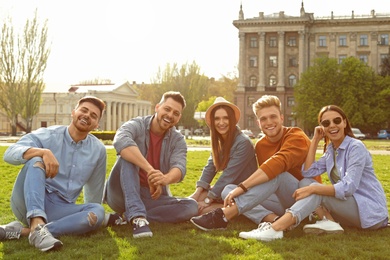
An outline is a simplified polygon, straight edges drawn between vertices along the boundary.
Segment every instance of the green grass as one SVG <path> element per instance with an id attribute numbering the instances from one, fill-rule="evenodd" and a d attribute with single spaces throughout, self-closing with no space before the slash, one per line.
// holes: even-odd
<path id="1" fill-rule="evenodd" d="M 344 234 L 338 235 L 305 235 L 302 230 L 303 223 L 295 229 L 285 233 L 284 239 L 266 243 L 239 239 L 238 233 L 256 228 L 256 225 L 244 217 L 240 216 L 233 221 L 225 231 L 205 232 L 196 228 L 189 222 L 177 224 L 151 223 L 151 227 L 154 237 L 136 240 L 132 238 L 131 226 L 125 226 L 103 229 L 83 236 L 63 236 L 59 239 L 65 244 L 61 251 L 43 253 L 28 244 L 28 240 L 25 238 L 18 240 L 0 242 L 0 259 L 155 259 L 315 259 L 389 259 L 390 253 L 390 228 L 377 231 L 363 231 L 347 228 Z M 171 190 L 175 196 L 187 196 L 194 191 L 195 183 L 198 179 L 209 154 L 207 151 L 195 152 L 189 151 L 188 156 L 188 171 L 185 180 L 179 184 L 171 185 Z M 0 165 L 1 184 L 0 189 L 0 223 L 7 223 L 15 219 L 9 205 L 9 200 L 15 178 L 20 167 L 8 165 L 1 160 Z M 382 155 L 373 155 L 374 164 L 377 175 L 384 187 L 389 203 L 390 185 L 390 156 Z M 108 149 L 108 173 L 115 161 L 115 153 L 113 149 Z M 7 147 L 0 147 L 1 158 Z"/>

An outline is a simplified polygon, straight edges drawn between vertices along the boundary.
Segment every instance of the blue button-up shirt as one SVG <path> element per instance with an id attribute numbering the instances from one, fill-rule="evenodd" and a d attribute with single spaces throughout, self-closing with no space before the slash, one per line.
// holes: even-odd
<path id="1" fill-rule="evenodd" d="M 59 169 L 57 175 L 53 178 L 46 178 L 46 188 L 48 192 L 57 192 L 62 198 L 70 203 L 74 203 L 84 187 L 84 199 L 85 203 L 93 202 L 101 204 L 102 200 L 106 171 L 106 150 L 103 144 L 94 136 L 90 134 L 83 140 L 77 143 L 73 141 L 69 133 L 67 126 L 52 126 L 47 128 L 41 128 L 33 132 L 22 137 L 19 141 L 8 148 L 4 155 L 4 160 L 11 164 L 17 165 L 26 163 L 27 160 L 23 158 L 23 154 L 32 147 L 49 149 L 54 155 L 59 163 Z"/>
<path id="2" fill-rule="evenodd" d="M 371 155 L 364 145 L 360 140 L 346 136 L 337 150 L 337 154 L 336 163 L 338 172 L 341 180 L 336 183 L 333 183 L 335 191 L 335 197 L 341 200 L 346 200 L 346 197 L 353 196 L 357 202 L 362 228 L 368 228 L 388 218 L 388 213 L 385 193 L 381 185 L 374 172 Z M 330 172 L 334 165 L 333 157 L 334 153 L 333 145 L 329 144 L 325 153 L 318 161 L 314 162 L 308 170 L 303 172 L 303 177 L 312 177 L 320 175 L 326 171 L 330 180 Z"/>

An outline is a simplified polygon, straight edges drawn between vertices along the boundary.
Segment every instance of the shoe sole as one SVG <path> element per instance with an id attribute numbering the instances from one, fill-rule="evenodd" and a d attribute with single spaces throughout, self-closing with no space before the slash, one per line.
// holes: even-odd
<path id="1" fill-rule="evenodd" d="M 151 232 L 142 232 L 144 233 L 134 234 L 133 233 L 133 238 L 141 238 L 152 237 L 153 235 L 153 233 Z"/>
<path id="2" fill-rule="evenodd" d="M 331 234 L 339 234 L 344 233 L 344 230 L 326 230 L 315 228 L 307 228 L 303 230 L 305 232 L 303 233 L 312 234 L 324 234 L 322 233 Z"/>
<path id="3" fill-rule="evenodd" d="M 254 240 L 268 242 L 279 239 L 282 239 L 278 237 L 279 238 L 258 238 L 250 237 L 246 237 L 239 235 L 240 238 L 247 240 Z"/>
<path id="4" fill-rule="evenodd" d="M 39 249 L 44 252 L 52 250 L 56 250 L 60 249 L 63 245 L 63 243 L 59 241 L 57 242 L 56 242 L 52 245 L 50 247 L 44 248 Z"/>
<path id="5" fill-rule="evenodd" d="M 220 230 L 226 230 L 226 228 L 218 228 L 208 229 L 204 227 L 199 225 L 196 223 L 191 219 L 190 218 L 190 222 L 200 229 L 204 231 Z"/>

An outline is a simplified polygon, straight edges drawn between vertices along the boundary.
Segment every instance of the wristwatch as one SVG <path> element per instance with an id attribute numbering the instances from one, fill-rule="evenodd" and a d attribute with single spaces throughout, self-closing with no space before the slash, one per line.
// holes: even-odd
<path id="1" fill-rule="evenodd" d="M 204 201 L 206 204 L 210 204 L 211 202 L 210 198 L 206 197 Z"/>

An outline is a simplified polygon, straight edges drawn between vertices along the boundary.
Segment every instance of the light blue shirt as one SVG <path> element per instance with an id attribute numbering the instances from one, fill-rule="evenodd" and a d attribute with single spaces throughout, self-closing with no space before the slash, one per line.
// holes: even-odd
<path id="1" fill-rule="evenodd" d="M 84 199 L 85 203 L 102 203 L 104 185 L 106 173 L 106 150 L 103 144 L 94 136 L 90 134 L 83 140 L 77 143 L 73 141 L 69 133 L 67 126 L 52 126 L 47 128 L 41 128 L 33 132 L 22 137 L 19 141 L 8 148 L 4 155 L 4 160 L 9 163 L 15 165 L 25 164 L 27 160 L 23 159 L 23 154 L 32 147 L 49 149 L 54 155 L 59 163 L 59 169 L 57 175 L 53 178 L 46 178 L 46 188 L 48 192 L 57 192 L 62 198 L 70 203 L 74 203 L 84 187 Z"/>
<path id="2" fill-rule="evenodd" d="M 368 228 L 384 220 L 388 217 L 388 213 L 385 193 L 381 184 L 377 178 L 374 172 L 371 155 L 364 145 L 360 140 L 346 136 L 337 150 L 336 163 L 341 180 L 336 183 L 332 183 L 335 190 L 335 197 L 341 200 L 346 200 L 346 197 L 353 196 L 357 202 L 360 220 L 363 228 Z M 325 153 L 318 161 L 314 162 L 308 170 L 302 173 L 304 177 L 312 177 L 320 175 L 326 171 L 330 180 L 330 173 L 334 163 L 333 156 L 334 152 L 333 145 L 329 144 Z"/>

